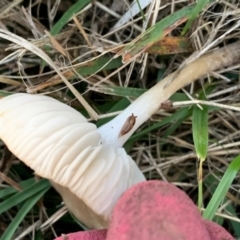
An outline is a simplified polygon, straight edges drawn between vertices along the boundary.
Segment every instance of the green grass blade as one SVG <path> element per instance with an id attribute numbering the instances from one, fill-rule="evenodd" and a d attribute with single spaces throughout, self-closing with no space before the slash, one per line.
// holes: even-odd
<path id="1" fill-rule="evenodd" d="M 85 6 L 91 2 L 91 0 L 79 0 L 69 8 L 58 21 L 53 27 L 51 30 L 51 35 L 57 35 L 66 24 L 70 21 L 74 14 L 75 14 L 85 7 Z"/>
<path id="2" fill-rule="evenodd" d="M 94 88 L 95 91 L 106 94 L 116 96 L 126 97 L 130 97 L 137 98 L 138 97 L 147 91 L 147 89 L 137 88 L 126 87 L 112 86 L 100 86 L 96 88 Z M 189 100 L 188 96 L 186 94 L 182 93 L 174 93 L 170 98 L 170 100 L 175 101 L 185 101 Z"/>
<path id="3" fill-rule="evenodd" d="M 13 195 L 1 203 L 0 204 L 0 214 L 1 214 L 6 211 L 20 203 L 26 200 L 30 197 L 42 190 L 47 189 L 51 186 L 50 185 L 49 181 L 45 179 L 42 179 L 38 182 L 33 184 L 21 192 L 19 192 Z"/>
<path id="4" fill-rule="evenodd" d="M 130 103 L 128 99 L 127 98 L 123 98 L 113 106 L 108 112 L 109 113 L 122 110 L 126 108 L 128 106 L 129 106 Z M 115 117 L 108 117 L 110 118 L 101 119 L 96 123 L 97 127 L 99 127 L 104 124 L 108 122 L 109 121 Z"/>
<path id="5" fill-rule="evenodd" d="M 136 98 L 143 94 L 145 91 L 146 93 L 146 89 L 136 88 L 127 87 L 111 86 L 101 86 L 97 88 L 97 92 L 103 93 L 106 94 L 115 96 L 128 97 L 132 97 Z"/>
<path id="6" fill-rule="evenodd" d="M 240 237 L 240 233 L 239 222 L 237 222 L 233 220 L 229 220 L 232 227 L 237 238 L 238 240 Z M 237 218 L 238 218 L 238 215 L 235 209 L 232 204 L 228 204 L 230 205 L 226 206 L 226 210 L 229 212 L 230 212 L 231 215 Z"/>
<path id="7" fill-rule="evenodd" d="M 199 15 L 199 14 L 209 2 L 209 0 L 198 0 L 196 5 L 195 6 L 192 11 L 192 13 L 189 19 L 182 32 L 182 36 L 183 35 L 188 31 L 191 26 L 193 22 Z"/>
<path id="8" fill-rule="evenodd" d="M 0 90 L 0 96 L 3 97 L 4 97 L 14 94 L 14 92 L 11 92 Z"/>
<path id="9" fill-rule="evenodd" d="M 101 70 L 107 70 L 116 69 L 121 66 L 122 66 L 121 58 L 117 58 L 113 59 L 112 57 L 107 57 L 103 56 L 103 57 L 98 58 L 90 62 L 86 63 L 86 65 L 83 65 L 78 68 L 76 68 L 76 70 L 80 75 L 85 76 L 97 73 L 98 72 Z M 75 75 L 74 78 L 76 77 Z"/>
<path id="10" fill-rule="evenodd" d="M 166 138 L 172 134 L 173 134 L 173 133 L 183 122 L 184 121 L 191 116 L 192 112 L 192 109 L 188 108 L 187 107 L 187 111 L 186 114 L 185 114 L 179 118 L 166 129 L 163 135 L 163 138 Z"/>
<path id="11" fill-rule="evenodd" d="M 0 199 L 7 197 L 7 196 L 18 192 L 20 192 L 16 190 L 16 189 L 12 187 L 9 187 L 5 188 L 1 190 L 0 191 Z M 24 189 L 30 185 L 31 185 L 35 182 L 34 178 L 29 178 L 31 179 L 28 179 L 19 183 L 20 186 Z"/>
<path id="12" fill-rule="evenodd" d="M 207 175 L 204 179 L 204 185 L 212 195 L 213 195 L 213 194 L 216 189 L 217 185 L 219 182 L 215 175 L 214 175 L 210 173 L 210 174 Z M 211 220 L 216 223 L 217 223 L 217 224 L 222 226 L 223 222 L 224 222 L 224 218 L 220 216 L 213 216 L 215 217 Z M 222 204 L 226 203 L 226 197 L 222 203 L 224 203 Z M 216 173 L 218 177 L 220 175 Z"/>
<path id="13" fill-rule="evenodd" d="M 207 156 L 208 146 L 208 106 L 201 106 L 202 108 L 201 110 L 196 104 L 193 108 L 192 125 L 192 131 L 195 150 L 198 158 L 200 162 L 199 161 L 198 178 L 198 206 L 200 210 L 203 204 L 203 185 L 202 187 L 203 181 L 203 176 L 202 165 Z M 203 95 L 204 94 L 200 94 L 200 99 L 205 99 Z"/>
<path id="14" fill-rule="evenodd" d="M 205 219 L 212 220 L 221 202 L 222 202 L 226 195 L 236 175 L 240 169 L 240 155 L 239 155 L 234 159 L 232 160 L 222 178 L 210 201 L 207 206 L 206 210 L 204 211 L 203 216 Z"/>
<path id="15" fill-rule="evenodd" d="M 124 55 L 123 59 L 125 62 L 129 61 L 137 56 L 153 45 L 156 42 L 160 40 L 167 34 L 172 31 L 173 27 L 174 25 L 174 27 L 181 23 L 185 21 L 190 18 L 192 14 L 192 10 L 195 6 L 196 5 L 192 5 L 183 8 L 169 15 L 163 19 L 161 20 L 152 27 L 148 29 L 141 35 L 136 39 L 138 40 L 134 40 L 121 50 L 118 54 L 119 55 Z"/>
<path id="16" fill-rule="evenodd" d="M 54 36 L 58 34 L 66 24 L 70 21 L 74 14 L 75 14 L 85 7 L 87 4 L 91 2 L 91 0 L 79 0 L 69 8 L 56 23 L 55 23 L 50 32 L 52 36 Z M 42 60 L 41 68 L 44 68 L 45 64 L 46 64 L 45 61 Z M 49 51 L 51 47 L 47 46 L 45 48 L 46 51 Z"/>
<path id="17" fill-rule="evenodd" d="M 153 26 L 146 30 L 146 31 L 124 47 L 118 54 L 123 56 L 123 62 L 128 62 L 135 58 L 148 49 L 155 43 L 159 41 L 168 34 L 175 28 L 182 23 L 189 19 L 194 19 L 199 13 L 200 9 L 206 6 L 208 2 L 215 2 L 215 0 L 198 0 L 200 3 L 187 6 L 169 15 L 158 22 Z M 194 14 L 193 12 L 194 9 Z"/>
<path id="18" fill-rule="evenodd" d="M 141 6 L 139 2 L 139 0 L 136 0 L 138 6 L 142 17 L 145 22 L 146 20 L 146 19 L 143 11 Z"/>
<path id="19" fill-rule="evenodd" d="M 137 138 L 138 138 L 149 133 L 151 131 L 161 127 L 167 124 L 173 122 L 171 121 L 176 121 L 178 119 L 182 118 L 186 118 L 191 115 L 189 115 L 189 110 L 188 108 L 185 108 L 181 109 L 170 116 L 165 118 L 161 121 L 156 123 L 133 135 L 130 139 Z"/>
<path id="20" fill-rule="evenodd" d="M 84 77 L 90 75 L 95 74 L 103 70 L 109 70 L 116 69 L 121 66 L 122 66 L 121 58 L 117 58 L 113 59 L 112 57 L 107 57 L 103 56 L 88 62 L 77 67 L 76 67 L 75 71 Z M 52 86 L 60 83 L 63 81 L 58 78 L 60 80 L 56 81 L 56 79 L 55 79 L 47 83 L 45 82 L 42 87 L 38 88 L 37 86 L 37 90 L 40 90 L 47 87 L 48 86 Z M 65 76 L 68 80 L 75 79 L 78 77 L 76 73 L 71 70 L 70 71 L 66 71 L 64 74 Z M 34 88 L 30 90 L 36 89 L 36 88 L 32 87 Z"/>
<path id="21" fill-rule="evenodd" d="M 202 106 L 201 105 L 202 109 L 195 105 L 193 108 L 192 124 L 192 128 L 193 138 L 195 149 L 197 155 L 200 160 L 200 161 L 204 161 L 207 155 L 208 145 L 208 107 L 206 106 Z"/>
<path id="22" fill-rule="evenodd" d="M 43 189 L 39 192 L 34 195 L 24 203 L 20 210 L 15 217 L 8 227 L 4 233 L 1 238 L 1 240 L 11 240 L 15 232 L 18 228 L 20 224 L 26 215 L 45 193 L 50 187 L 49 185 L 47 188 Z"/>
<path id="23" fill-rule="evenodd" d="M 215 191 L 217 186 L 218 180 L 214 175 L 211 174 L 207 176 L 206 177 L 204 180 L 204 184 L 210 192 L 212 195 Z M 240 238 L 240 232 L 239 223 L 233 220 L 229 219 L 226 221 L 230 222 L 234 232 L 234 235 L 238 238 Z M 235 205 L 231 203 L 228 203 L 228 204 L 225 208 L 226 211 L 230 213 L 230 215 L 235 217 L 238 218 L 237 210 L 237 206 L 233 206 Z M 218 216 L 213 216 L 215 217 L 211 220 L 222 226 L 226 218 Z M 223 205 L 227 202 L 228 198 L 225 197 L 221 203 Z M 218 175 L 219 177 L 219 174 Z"/>
<path id="24" fill-rule="evenodd" d="M 43 233 L 39 230 L 37 231 L 36 231 L 34 240 L 43 240 L 44 238 L 43 237 Z"/>

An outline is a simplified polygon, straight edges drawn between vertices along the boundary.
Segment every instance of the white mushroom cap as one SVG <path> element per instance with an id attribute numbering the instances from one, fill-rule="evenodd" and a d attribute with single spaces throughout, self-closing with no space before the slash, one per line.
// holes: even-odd
<path id="1" fill-rule="evenodd" d="M 93 217 L 92 219 L 84 214 L 81 217 L 81 210 L 78 215 L 78 219 L 91 228 L 100 228 L 105 227 L 117 200 L 125 190 L 137 183 L 146 180 L 138 168 L 134 161 L 128 156 L 123 148 L 115 148 L 102 144 L 101 136 L 94 124 L 90 123 L 78 112 L 72 108 L 56 100 L 46 96 L 25 94 L 14 94 L 0 100 L 0 137 L 17 157 L 34 170 L 38 175 L 51 180 L 56 189 L 60 192 L 71 211 L 77 211 L 76 205 L 70 206 L 71 202 L 69 198 L 76 198 L 82 208 L 87 208 Z M 100 220 L 93 221 L 97 218 L 92 215 L 97 215 Z M 71 197 L 67 195 L 72 193 Z"/>

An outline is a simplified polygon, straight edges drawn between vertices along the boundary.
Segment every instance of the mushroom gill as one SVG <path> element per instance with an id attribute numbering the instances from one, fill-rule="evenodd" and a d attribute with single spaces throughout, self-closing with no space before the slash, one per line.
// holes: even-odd
<path id="1" fill-rule="evenodd" d="M 62 196 L 67 206 L 81 222 L 90 228 L 103 228 L 107 227 L 110 215 L 115 204 L 123 192 L 134 184 L 145 180 L 143 175 L 133 160 L 128 156 L 123 148 L 112 148 L 104 145 L 95 125 L 89 122 L 78 112 L 69 106 L 49 97 L 40 95 L 20 94 L 15 94 L 0 100 L 0 137 L 14 154 L 27 165 L 34 170 L 37 175 L 49 179 L 54 187 Z"/>

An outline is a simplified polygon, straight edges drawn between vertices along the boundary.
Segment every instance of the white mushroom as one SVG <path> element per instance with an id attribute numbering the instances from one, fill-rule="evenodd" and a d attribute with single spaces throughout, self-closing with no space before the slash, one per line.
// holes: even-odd
<path id="1" fill-rule="evenodd" d="M 25 94 L 17 94 L 6 97 L 0 100 L 0 137 L 14 154 L 34 170 L 37 174 L 50 180 L 53 185 L 62 196 L 64 201 L 70 210 L 83 223 L 90 228 L 106 228 L 113 208 L 122 193 L 135 184 L 146 180 L 133 160 L 126 153 L 122 146 L 135 130 L 153 114 L 160 107 L 161 103 L 168 99 L 171 95 L 179 89 L 209 72 L 230 65 L 240 59 L 240 42 L 219 49 L 199 58 L 177 73 L 173 73 L 167 77 L 151 89 L 141 96 L 113 120 L 98 129 L 94 124 L 90 123 L 78 112 L 65 104 L 46 96 Z"/>
<path id="2" fill-rule="evenodd" d="M 80 209 L 76 217 L 90 228 L 101 228 L 106 227 L 111 212 L 117 200 L 123 192 L 134 184 L 146 180 L 138 168 L 133 160 L 128 156 L 123 148 L 112 148 L 102 144 L 101 135 L 99 134 L 95 125 L 89 122 L 78 112 L 72 108 L 52 98 L 46 96 L 25 94 L 15 94 L 4 98 L 0 102 L 0 137 L 17 157 L 23 161 L 39 175 L 45 178 L 50 179 L 53 185 L 63 196 L 66 203 L 75 214 L 77 205 Z M 69 196 L 66 191 L 73 192 L 80 201 L 75 200 L 73 195 L 69 200 Z M 77 201 L 75 205 L 72 201 Z M 64 196 L 68 196 L 66 200 Z"/>

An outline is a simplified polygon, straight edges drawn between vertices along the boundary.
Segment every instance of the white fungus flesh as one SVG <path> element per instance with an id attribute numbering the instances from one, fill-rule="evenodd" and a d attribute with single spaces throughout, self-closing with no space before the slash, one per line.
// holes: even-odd
<path id="1" fill-rule="evenodd" d="M 72 212 L 79 220 L 90 228 L 103 228 L 107 226 L 112 210 L 122 193 L 136 183 L 146 180 L 143 175 L 133 160 L 126 153 L 124 149 L 102 144 L 103 140 L 95 125 L 89 122 L 77 111 L 67 105 L 47 96 L 26 94 L 14 94 L 0 100 L 0 137 L 12 153 L 27 165 L 34 170 L 37 175 L 49 179 L 57 190 L 62 196 L 66 204 Z"/>

